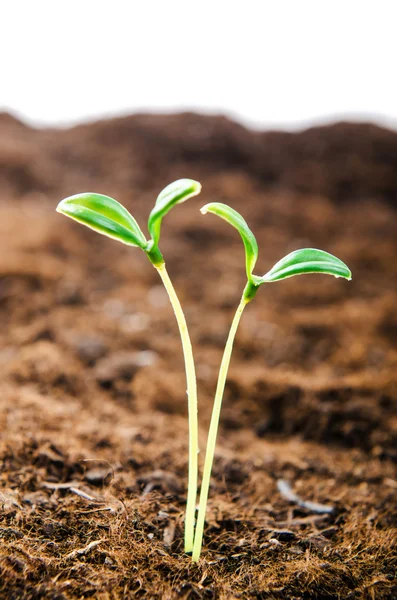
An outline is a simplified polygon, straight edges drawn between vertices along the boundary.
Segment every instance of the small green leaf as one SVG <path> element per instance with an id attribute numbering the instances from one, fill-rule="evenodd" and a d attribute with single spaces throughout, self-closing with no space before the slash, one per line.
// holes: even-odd
<path id="1" fill-rule="evenodd" d="M 61 213 L 75 220 L 100 233 L 128 245 L 135 246 L 145 249 L 147 242 L 144 235 L 134 217 L 118 202 L 112 198 L 104 195 L 93 193 L 81 193 L 67 198 L 61 201 L 56 208 L 57 212 Z"/>
<path id="2" fill-rule="evenodd" d="M 255 284 L 254 279 L 253 272 L 258 256 L 258 247 L 256 239 L 243 217 L 236 211 L 230 207 L 222 203 L 209 203 L 201 208 L 201 213 L 205 214 L 208 212 L 215 214 L 225 220 L 231 225 L 237 229 L 240 234 L 244 244 L 246 257 L 246 269 L 248 281 Z"/>
<path id="3" fill-rule="evenodd" d="M 153 245 L 155 248 L 158 244 L 160 236 L 161 223 L 163 218 L 171 209 L 174 205 L 185 202 L 186 200 L 199 194 L 201 190 L 201 185 L 199 182 L 189 179 L 180 179 L 170 184 L 165 188 L 162 191 L 157 198 L 156 203 L 149 216 L 148 225 L 148 229 L 153 241 Z"/>
<path id="4" fill-rule="evenodd" d="M 272 269 L 262 277 L 262 283 L 269 282 L 273 282 L 288 278 L 297 275 L 311 273 L 322 273 L 344 278 L 351 280 L 352 276 L 350 271 L 346 264 L 333 255 L 321 250 L 310 248 L 293 251 L 274 265 Z"/>

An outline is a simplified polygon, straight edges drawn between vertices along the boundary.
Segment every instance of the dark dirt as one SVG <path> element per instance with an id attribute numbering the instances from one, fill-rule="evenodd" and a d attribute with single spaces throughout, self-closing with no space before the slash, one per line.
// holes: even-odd
<path id="1" fill-rule="evenodd" d="M 397 134 L 372 125 L 339 124 L 296 133 L 253 133 L 225 119 L 186 114 L 172 117 L 138 116 L 90 124 L 63 131 L 30 129 L 8 115 L 0 115 L 0 366 L 0 597 L 9 599 L 126 598 L 396 599 L 397 287 Z M 259 274 L 288 252 L 304 245 L 321 247 L 343 258 L 353 270 L 352 283 L 325 277 L 302 277 L 263 287 L 245 313 L 237 337 L 224 404 L 212 484 L 202 562 L 196 567 L 183 552 L 182 538 L 187 468 L 187 424 L 183 362 L 175 322 L 157 275 L 141 251 L 122 246 L 68 221 L 54 212 L 57 202 L 67 194 L 91 190 L 113 195 L 130 208 L 143 227 L 156 195 L 169 181 L 187 176 L 203 182 L 203 195 L 174 210 L 164 221 L 161 246 L 185 310 L 196 354 L 200 398 L 201 446 L 203 450 L 222 347 L 245 281 L 243 250 L 238 234 L 215 217 L 200 217 L 198 207 L 211 200 L 226 201 L 244 214 L 259 239 Z M 278 480 L 287 481 L 302 500 L 333 506 L 333 512 L 321 514 L 281 495 Z"/>

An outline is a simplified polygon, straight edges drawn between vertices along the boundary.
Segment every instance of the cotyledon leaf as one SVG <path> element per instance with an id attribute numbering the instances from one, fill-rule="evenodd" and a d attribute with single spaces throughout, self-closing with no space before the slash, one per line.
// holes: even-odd
<path id="1" fill-rule="evenodd" d="M 212 213 L 220 217 L 237 229 L 244 243 L 246 258 L 246 269 L 248 281 L 253 283 L 254 281 L 253 271 L 258 257 L 258 247 L 256 239 L 243 217 L 238 212 L 227 205 L 222 203 L 209 203 L 200 209 L 202 214 Z"/>
<path id="2" fill-rule="evenodd" d="M 145 249 L 147 245 L 147 241 L 137 222 L 131 214 L 118 202 L 112 198 L 105 195 L 87 192 L 68 197 L 61 201 L 58 205 L 56 211 L 69 217 L 102 234 L 128 245 L 135 246 Z"/>
<path id="3" fill-rule="evenodd" d="M 157 198 L 155 205 L 149 216 L 148 225 L 148 229 L 153 241 L 153 245 L 157 247 L 160 236 L 161 223 L 163 218 L 171 209 L 175 205 L 186 201 L 186 200 L 199 194 L 201 190 L 201 184 L 195 180 L 187 179 L 180 179 L 170 184 L 162 190 Z"/>
<path id="4" fill-rule="evenodd" d="M 262 283 L 279 281 L 297 275 L 311 273 L 322 273 L 344 278 L 350 280 L 352 277 L 350 269 L 341 260 L 329 253 L 324 251 L 312 248 L 305 248 L 290 253 L 274 265 L 272 269 L 261 278 Z"/>

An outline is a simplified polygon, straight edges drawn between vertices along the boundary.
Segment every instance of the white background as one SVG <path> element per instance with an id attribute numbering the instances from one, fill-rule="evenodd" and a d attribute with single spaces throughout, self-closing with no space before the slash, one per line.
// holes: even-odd
<path id="1" fill-rule="evenodd" d="M 140 111 L 177 111 L 188 109 L 212 113 L 224 113 L 252 126 L 294 128 L 336 119 L 369 119 L 397 128 L 397 3 L 393 0 L 333 0 L 228 0 L 159 0 L 115 0 L 103 2 L 99 0 L 0 0 L 0 107 L 38 125 L 68 124 L 104 116 Z"/>

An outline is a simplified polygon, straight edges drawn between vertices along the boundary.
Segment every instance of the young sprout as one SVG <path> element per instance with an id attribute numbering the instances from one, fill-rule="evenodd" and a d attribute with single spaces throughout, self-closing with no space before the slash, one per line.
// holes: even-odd
<path id="1" fill-rule="evenodd" d="M 309 273 L 323 273 L 351 280 L 351 273 L 348 267 L 336 257 L 324 251 L 310 248 L 300 249 L 289 254 L 274 265 L 272 269 L 261 277 L 253 274 L 258 255 L 258 246 L 254 235 L 241 215 L 236 211 L 222 203 L 209 203 L 201 209 L 202 215 L 210 212 L 222 218 L 239 231 L 245 247 L 247 282 L 239 305 L 235 314 L 227 340 L 221 363 L 208 436 L 198 513 L 192 558 L 195 563 L 199 560 L 201 552 L 207 503 L 219 421 L 223 395 L 235 336 L 241 316 L 245 307 L 254 297 L 259 287 L 263 284 L 282 280 L 297 275 Z"/>
<path id="2" fill-rule="evenodd" d="M 198 454 L 198 427 L 196 379 L 192 348 L 185 318 L 178 298 L 166 269 L 164 260 L 158 245 L 159 241 L 162 219 L 170 211 L 173 206 L 199 194 L 201 190 L 200 182 L 188 179 L 182 179 L 169 184 L 159 195 L 149 217 L 148 229 L 152 239 L 147 240 L 134 217 L 117 201 L 107 196 L 94 193 L 82 193 L 67 198 L 61 201 L 56 210 L 100 233 L 130 246 L 134 246 L 142 249 L 158 272 L 166 289 L 176 317 L 182 342 L 187 383 L 189 431 L 189 467 L 187 501 L 185 523 L 185 552 L 191 552 L 193 547 L 195 514 L 197 494 Z"/>

